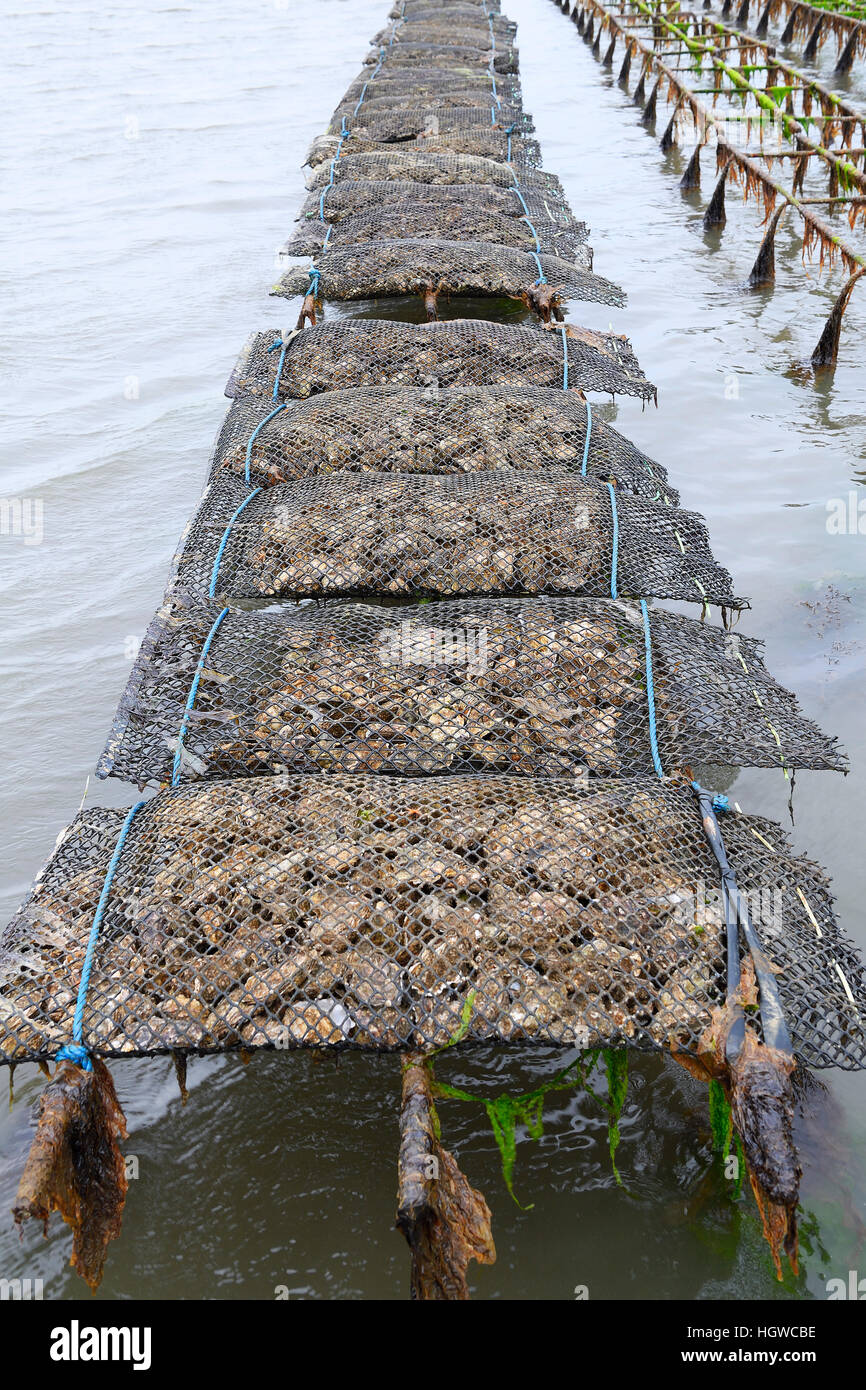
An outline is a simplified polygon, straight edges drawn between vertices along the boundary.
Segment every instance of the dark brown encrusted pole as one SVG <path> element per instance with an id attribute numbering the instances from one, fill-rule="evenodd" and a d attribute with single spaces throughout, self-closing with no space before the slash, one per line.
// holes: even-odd
<path id="1" fill-rule="evenodd" d="M 673 148 L 676 142 L 676 122 L 680 109 L 680 103 L 677 102 L 668 124 L 663 134 L 660 142 L 660 146 L 663 152 L 667 153 Z"/>
<path id="2" fill-rule="evenodd" d="M 858 46 L 858 31 L 856 26 L 851 32 L 834 69 L 834 74 L 839 75 L 847 74 L 852 69 Z"/>
<path id="3" fill-rule="evenodd" d="M 756 35 L 760 38 L 764 38 L 768 35 L 769 23 L 773 0 L 769 0 L 758 22 L 756 29 Z"/>
<path id="4" fill-rule="evenodd" d="M 703 222 L 704 228 L 723 227 L 726 222 L 725 199 L 725 189 L 729 165 L 726 164 L 718 180 L 709 204 L 704 215 Z"/>
<path id="5" fill-rule="evenodd" d="M 429 1065 L 421 1055 L 411 1054 L 403 1059 L 399 1165 L 396 1225 L 409 1244 L 412 1255 L 411 1296 L 414 1301 L 464 1301 L 470 1298 L 465 1273 L 470 1259 L 490 1265 L 497 1258 L 491 1230 L 491 1213 L 482 1195 L 470 1186 L 451 1154 L 443 1149 L 439 1140 Z"/>
<path id="6" fill-rule="evenodd" d="M 701 146 L 697 144 L 690 158 L 685 172 L 680 182 L 680 188 L 684 191 L 692 191 L 701 187 L 701 166 L 700 162 Z"/>
<path id="7" fill-rule="evenodd" d="M 603 60 L 603 66 L 607 68 L 612 68 L 616 44 L 616 38 L 614 35 L 611 39 L 610 43 Z"/>
<path id="8" fill-rule="evenodd" d="M 834 365 L 837 361 L 843 316 L 855 284 L 866 272 L 862 267 L 852 275 L 843 288 L 835 303 L 818 343 L 811 356 L 811 365 L 816 368 Z"/>
<path id="9" fill-rule="evenodd" d="M 552 317 L 559 322 L 564 322 L 564 313 L 560 304 L 559 291 L 547 283 L 528 287 L 524 293 L 526 305 L 537 313 L 545 324 L 550 323 Z"/>
<path id="10" fill-rule="evenodd" d="M 437 293 L 432 284 L 427 284 L 422 292 L 425 308 L 427 321 L 438 321 Z"/>
<path id="11" fill-rule="evenodd" d="M 109 1242 L 119 1235 L 128 1183 L 119 1141 L 127 1137 L 125 1121 L 108 1068 L 97 1058 L 92 1058 L 92 1071 L 66 1061 L 58 1064 L 53 1078 L 40 1097 L 37 1127 L 12 1210 L 17 1225 L 32 1217 L 42 1222 L 44 1230 L 53 1211 L 58 1211 L 74 1232 L 71 1262 L 94 1292 L 101 1280 Z"/>
<path id="12" fill-rule="evenodd" d="M 312 326 L 316 326 L 316 299 L 314 293 L 308 293 L 304 298 L 296 326 L 298 329 L 302 329 L 307 321 Z"/>
<path id="13" fill-rule="evenodd" d="M 811 62 L 817 56 L 823 23 L 823 18 L 819 18 L 816 22 L 803 54 L 804 61 Z"/>
<path id="14" fill-rule="evenodd" d="M 757 288 L 771 284 L 775 279 L 775 234 L 780 220 L 788 208 L 789 204 L 783 203 L 777 210 L 774 215 L 763 239 L 756 259 L 751 271 L 748 282 L 750 287 Z"/>
<path id="15" fill-rule="evenodd" d="M 783 31 L 780 41 L 782 45 L 787 45 L 793 40 L 797 26 L 800 9 L 799 5 L 794 5 L 791 11 L 786 25 Z"/>
<path id="16" fill-rule="evenodd" d="M 629 78 L 630 72 L 632 53 L 632 48 L 629 43 L 626 47 L 625 55 L 618 76 L 618 82 L 622 85 L 627 84 Z"/>
<path id="17" fill-rule="evenodd" d="M 645 106 L 642 118 L 642 124 L 647 127 L 654 122 L 656 118 L 657 99 L 661 78 L 657 78 Z"/>

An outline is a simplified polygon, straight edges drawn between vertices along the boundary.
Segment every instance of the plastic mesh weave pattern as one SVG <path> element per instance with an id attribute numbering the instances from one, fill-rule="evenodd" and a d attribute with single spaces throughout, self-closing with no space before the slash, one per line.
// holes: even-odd
<path id="1" fill-rule="evenodd" d="M 214 604 L 168 604 L 153 621 L 139 652 L 98 770 L 101 776 L 115 775 L 140 784 L 168 782 L 180 739 L 179 779 L 323 771 L 405 774 L 507 772 L 533 776 L 653 775 L 643 616 L 638 607 L 600 599 L 446 601 L 401 609 L 354 604 L 303 605 L 276 611 L 234 611 L 222 618 L 212 639 L 190 717 L 184 712 L 201 653 L 220 612 Z M 760 643 L 738 638 L 735 657 L 727 634 L 704 623 L 655 610 L 649 614 L 657 739 L 662 770 L 672 773 L 695 764 L 780 766 L 845 767 L 835 743 L 798 712 L 795 697 L 772 681 L 760 658 Z"/>
<path id="2" fill-rule="evenodd" d="M 440 197 L 438 188 L 433 197 L 420 199 L 410 197 L 387 202 L 370 210 L 330 221 L 321 219 L 317 199 L 313 216 L 305 219 L 283 249 L 287 255 L 318 255 L 327 236 L 329 248 L 336 249 L 398 238 L 420 238 L 458 242 L 474 240 L 531 252 L 537 249 L 536 238 L 542 254 L 547 253 L 588 270 L 592 269 L 592 251 L 586 244 L 586 227 L 578 222 L 569 228 L 544 216 L 521 217 L 506 215 L 481 205 L 474 206 Z M 368 205 L 375 202 L 375 193 L 370 193 L 365 199 Z M 326 220 L 331 218 L 331 207 L 324 210 Z"/>
<path id="3" fill-rule="evenodd" d="M 207 488 L 177 560 L 177 582 L 190 591 L 231 598 L 345 596 L 444 596 L 545 593 L 604 597 L 612 592 L 641 597 L 665 597 L 737 607 L 727 572 L 711 558 L 704 521 L 695 514 L 616 491 L 593 481 L 552 469 L 543 474 L 489 472 L 457 476 L 348 473 L 273 486 L 252 496 L 244 483 L 225 473 Z"/>
<path id="4" fill-rule="evenodd" d="M 317 259 L 320 293 L 326 298 L 347 301 L 381 296 L 419 293 L 430 287 L 447 294 L 519 298 L 540 279 L 556 289 L 559 300 L 569 299 L 623 306 L 626 297 L 618 285 L 558 257 L 544 254 L 537 258 L 529 252 L 478 241 L 472 243 L 406 238 L 392 241 L 369 241 L 357 246 L 329 246 Z M 272 292 L 285 298 L 304 294 L 310 284 L 309 268 L 296 267 L 282 275 Z"/>
<path id="5" fill-rule="evenodd" d="M 467 319 L 413 325 L 385 320 L 341 321 L 304 329 L 289 341 L 278 384 L 276 380 L 281 353 L 270 348 L 280 336 L 274 332 L 250 335 L 225 388 L 229 398 L 247 394 L 273 398 L 302 398 L 329 390 L 381 385 L 424 386 L 504 385 L 562 387 L 567 375 L 562 332 Z M 645 378 L 627 340 L 612 334 L 600 334 L 568 324 L 565 338 L 568 389 L 634 395 L 645 400 L 654 398 L 655 388 Z"/>
<path id="6" fill-rule="evenodd" d="M 586 476 L 615 482 L 621 489 L 657 500 L 679 501 L 664 468 L 594 414 L 587 447 L 587 406 L 574 392 L 530 387 L 405 388 L 381 387 L 327 392 L 292 404 L 274 416 L 272 402 L 244 396 L 231 405 L 215 444 L 211 477 L 226 469 L 245 477 L 249 460 L 249 480 L 256 486 L 339 472 L 469 473 L 512 468 L 532 472 L 556 466 L 580 473 L 586 457 Z"/>
<path id="7" fill-rule="evenodd" d="M 689 790 L 636 781 L 583 786 L 510 777 L 408 779 L 328 776 L 243 779 L 187 786 L 150 800 L 133 819 L 107 902 L 84 1019 L 84 1042 L 102 1056 L 260 1046 L 389 1049 L 438 1047 L 452 1038 L 468 1005 L 468 1041 L 694 1049 L 724 991 L 723 935 L 716 902 L 717 868 Z M 864 1065 L 864 976 L 855 952 L 835 926 L 827 884 L 817 866 L 791 856 L 777 824 L 733 814 L 723 820 L 728 854 L 774 967 L 797 1050 L 808 1065 Z M 48 1056 L 68 1037 L 85 942 L 123 813 L 97 810 L 79 814 L 24 907 L 0 938 L 0 1053 L 6 1061 Z M 842 970 L 855 1002 L 850 1004 L 837 970 Z M 818 937 L 797 888 L 821 930 Z"/>
<path id="8" fill-rule="evenodd" d="M 344 152 L 338 161 L 318 166 L 309 178 L 307 186 L 312 190 L 320 190 L 343 180 L 398 180 L 429 184 L 490 184 L 501 187 L 513 187 L 518 180 L 522 192 L 525 184 L 534 185 L 537 191 L 553 195 L 564 202 L 564 194 L 558 178 L 540 170 L 522 166 L 515 161 L 510 165 L 490 158 L 469 154 L 428 152 L 415 148 L 405 151 L 398 145 L 379 152 L 353 154 Z"/>

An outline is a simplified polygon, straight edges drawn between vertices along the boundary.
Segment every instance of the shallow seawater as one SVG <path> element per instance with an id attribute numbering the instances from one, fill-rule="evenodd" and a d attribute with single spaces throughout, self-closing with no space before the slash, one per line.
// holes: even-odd
<path id="1" fill-rule="evenodd" d="M 2 278 L 8 306 L 2 346 L 5 494 L 42 503 L 43 540 L 3 534 L 0 559 L 4 854 L 0 906 L 8 916 L 81 800 L 140 637 L 161 596 L 173 549 L 200 493 L 212 439 L 225 408 L 221 387 L 249 330 L 288 321 L 294 306 L 266 298 L 302 195 L 303 152 L 359 69 L 368 39 L 385 21 L 386 0 L 311 0 L 306 4 L 82 4 L 21 6 L 6 16 L 9 79 L 0 98 L 9 187 Z M 518 21 L 525 106 L 534 113 L 548 168 L 563 177 L 574 211 L 591 225 L 596 270 L 629 290 L 627 309 L 574 306 L 572 319 L 627 333 L 660 394 L 658 410 L 627 400 L 603 407 L 605 417 L 667 466 L 685 504 L 708 517 L 715 553 L 753 604 L 740 630 L 766 639 L 769 668 L 849 750 L 851 773 L 797 776 L 792 840 L 832 872 L 843 925 L 866 948 L 861 817 L 863 802 L 864 536 L 828 532 L 828 502 L 866 495 L 865 289 L 854 291 L 836 370 L 813 382 L 794 370 L 810 353 L 843 277 L 802 264 L 796 226 L 782 224 L 773 291 L 743 290 L 761 235 L 758 212 L 730 195 L 724 234 L 705 234 L 700 217 L 713 180 L 707 167 L 703 194 L 684 197 L 677 186 L 688 152 L 661 153 L 657 142 L 669 113 L 660 105 L 656 136 L 550 0 L 507 0 L 506 12 Z M 99 1298 L 272 1298 L 278 1284 L 308 1298 L 405 1298 L 409 1281 L 406 1248 L 393 1229 L 399 1076 L 396 1059 L 272 1054 L 191 1062 L 189 1103 L 181 1108 L 171 1066 L 162 1059 L 113 1067 L 139 1169 Z M 469 1272 L 478 1298 L 569 1299 L 584 1284 L 593 1298 L 822 1298 L 824 1279 L 866 1269 L 866 1078 L 827 1073 L 803 1103 L 802 1274 L 777 1285 L 749 1195 L 736 1198 L 712 1161 L 705 1092 L 672 1062 L 635 1059 L 613 1180 L 604 1114 L 590 1097 L 565 1091 L 549 1097 L 544 1138 L 519 1144 L 514 1205 L 502 1184 L 498 1153 L 480 1107 L 442 1102 L 443 1138 L 493 1207 L 498 1264 Z M 42 1081 L 34 1068 L 18 1069 L 15 1106 L 0 1119 L 0 1276 L 43 1277 L 47 1298 L 82 1297 L 61 1224 L 17 1238 L 8 1215 Z M 558 1053 L 524 1051 L 451 1054 L 438 1065 L 442 1078 L 482 1094 L 531 1089 L 563 1065 Z M 731 787 L 743 808 L 787 821 L 789 788 L 779 772 L 741 772 Z M 90 783 L 89 801 L 128 804 L 129 787 Z M 446 313 L 492 312 L 494 307 L 451 302 Z M 398 301 L 355 311 L 406 316 Z M 863 73 L 845 81 L 853 96 L 866 101 Z"/>

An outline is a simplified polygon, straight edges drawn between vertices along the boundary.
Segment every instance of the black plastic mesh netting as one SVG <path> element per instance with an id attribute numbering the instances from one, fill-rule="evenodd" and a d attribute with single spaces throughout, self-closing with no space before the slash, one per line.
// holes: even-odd
<path id="1" fill-rule="evenodd" d="M 245 396 L 232 403 L 218 435 L 212 459 L 211 478 L 224 470 L 248 477 L 255 487 L 338 472 L 471 473 L 512 468 L 532 472 L 556 466 L 580 473 L 586 458 L 586 476 L 614 482 L 621 488 L 652 499 L 677 503 L 679 498 L 663 467 L 592 413 L 587 447 L 587 404 L 573 392 L 533 387 L 406 388 L 381 387 L 328 392 L 292 403 L 275 415 L 273 402 Z"/>
<path id="2" fill-rule="evenodd" d="M 337 225 L 344 219 L 361 215 L 372 217 L 396 204 L 416 206 L 431 215 L 451 208 L 461 215 L 469 215 L 474 211 L 497 215 L 519 222 L 528 214 L 534 225 L 549 225 L 570 233 L 579 241 L 589 235 L 585 224 L 575 220 L 568 205 L 562 197 L 546 190 L 537 190 L 530 185 L 518 190 L 515 186 L 501 187 L 491 184 L 444 184 L 428 185 L 407 180 L 349 179 L 309 195 L 297 219 L 303 223 L 326 221 Z"/>
<path id="3" fill-rule="evenodd" d="M 486 11 L 499 17 L 501 9 L 501 0 L 491 0 L 487 3 L 483 0 L 437 0 L 437 4 L 431 4 L 431 0 L 397 0 L 389 13 L 389 18 L 420 18 L 428 15 L 437 16 L 443 12 L 456 17 L 463 15 L 473 18 L 479 15 L 483 16 Z"/>
<path id="4" fill-rule="evenodd" d="M 439 113 L 481 110 L 486 113 L 488 124 L 494 118 L 489 93 L 479 86 L 446 87 L 437 92 L 423 84 L 418 87 L 405 87 L 368 90 L 362 98 L 344 98 L 336 108 L 328 126 L 328 134 L 340 134 L 344 121 L 351 127 L 367 126 L 371 120 L 387 119 L 407 123 L 406 127 L 413 139 L 418 132 L 416 128 L 429 110 Z M 526 130 L 533 129 L 531 118 L 523 113 L 519 103 L 512 94 L 512 99 L 495 107 L 495 123 L 504 126 L 514 123 Z"/>
<path id="5" fill-rule="evenodd" d="M 458 101 L 465 103 L 467 96 L 471 96 L 470 105 L 490 103 L 499 110 L 497 102 L 506 108 L 522 109 L 522 93 L 518 77 L 498 74 L 493 79 L 488 72 L 451 71 L 436 67 L 426 68 L 399 69 L 391 72 L 384 68 L 374 77 L 366 67 L 349 86 L 335 109 L 351 121 L 356 111 L 365 109 L 369 103 L 405 104 L 408 100 L 423 106 L 430 102 L 447 103 Z"/>
<path id="6" fill-rule="evenodd" d="M 357 246 L 330 246 L 317 257 L 320 295 L 327 299 L 347 301 L 383 296 L 422 293 L 428 288 L 449 295 L 487 296 L 520 299 L 540 280 L 555 289 L 558 302 L 573 299 L 621 307 L 625 302 L 623 289 L 608 280 L 558 257 L 480 242 L 438 241 L 419 237 L 365 242 Z M 297 266 L 285 272 L 271 291 L 282 298 L 306 294 L 310 283 L 310 268 Z M 591 260 L 591 255 L 581 248 L 584 258 Z"/>
<path id="7" fill-rule="evenodd" d="M 410 92 L 400 101 L 378 98 L 364 101 L 360 108 L 343 106 L 337 109 L 328 127 L 328 138 L 338 138 L 342 132 L 344 120 L 349 123 L 352 143 L 357 138 L 397 141 L 413 140 L 425 135 L 489 128 L 493 125 L 501 130 L 510 126 L 517 132 L 528 133 L 534 128 L 531 118 L 514 107 L 503 107 L 493 112 L 489 99 L 481 105 L 481 97 L 477 95 L 473 104 L 467 101 L 419 102 L 417 93 Z"/>
<path id="8" fill-rule="evenodd" d="M 487 184 L 507 188 L 519 181 L 521 192 L 527 183 L 539 192 L 552 195 L 564 202 L 564 194 L 558 178 L 537 169 L 521 166 L 515 161 L 511 164 L 476 155 L 429 152 L 415 148 L 408 150 L 396 145 L 380 152 L 352 154 L 343 152 L 339 160 L 318 166 L 308 179 L 308 189 L 321 191 L 333 181 L 337 183 L 343 180 L 391 180 L 410 181 L 425 184 Z"/>
<path id="9" fill-rule="evenodd" d="M 146 786 L 175 780 L 320 771 L 402 774 L 505 772 L 531 776 L 652 775 L 654 769 L 646 653 L 648 624 L 657 754 L 664 773 L 701 764 L 845 769 L 835 742 L 799 713 L 795 697 L 774 682 L 761 661 L 761 644 L 673 614 L 609 600 L 498 599 L 439 602 L 401 609 L 355 604 L 314 604 L 223 614 L 216 604 L 169 602 L 153 620 L 139 652 L 97 771 Z M 190 707 L 186 708 L 208 637 L 213 632 Z"/>
<path id="10" fill-rule="evenodd" d="M 389 69 L 439 67 L 453 71 L 469 70 L 484 73 L 492 62 L 495 73 L 514 74 L 519 70 L 519 54 L 517 49 L 505 40 L 493 50 L 487 44 L 480 46 L 469 44 L 453 43 L 415 42 L 410 37 L 401 43 L 396 43 L 387 53 L 387 65 Z M 375 67 L 382 57 L 381 49 L 375 46 L 364 59 L 365 66 Z"/>
<path id="11" fill-rule="evenodd" d="M 330 250 L 399 238 L 420 238 L 458 242 L 478 241 L 531 252 L 537 249 L 588 270 L 592 269 L 592 250 L 586 245 L 587 229 L 583 223 L 574 223 L 570 228 L 543 215 L 516 217 L 485 206 L 482 199 L 475 203 L 441 197 L 438 186 L 431 196 L 423 198 L 407 197 L 377 202 L 375 191 L 370 191 L 364 211 L 330 221 L 331 207 L 320 208 L 317 198 L 311 215 L 304 218 L 283 249 L 288 256 L 319 255 L 326 239 Z M 389 186 L 375 183 L 372 189 Z"/>
<path id="12" fill-rule="evenodd" d="M 629 494 L 554 468 L 545 473 L 493 472 L 456 476 L 347 473 L 272 486 L 252 495 L 244 482 L 225 472 L 207 488 L 176 558 L 176 583 L 186 590 L 229 598 L 347 596 L 453 596 L 550 593 L 563 595 L 665 597 L 737 607 L 727 572 L 712 559 L 702 517 Z"/>
<path id="13" fill-rule="evenodd" d="M 93 1053 L 109 1057 L 176 1050 L 202 1052 L 261 1046 L 424 1050 L 449 1043 L 468 1014 L 467 1041 L 574 1046 L 614 1045 L 693 1052 L 724 995 L 725 967 L 716 860 L 706 843 L 692 792 L 640 780 L 588 785 L 510 777 L 387 778 L 331 775 L 241 779 L 182 787 L 146 802 L 131 822 L 105 906 L 84 1014 L 83 1041 Z M 728 855 L 776 976 L 797 1052 L 808 1066 L 863 1067 L 866 984 L 857 953 L 835 924 L 829 888 L 818 866 L 790 855 L 781 827 L 769 821 L 731 814 L 723 822 Z M 0 938 L 0 1056 L 7 1061 L 49 1057 L 68 1039 L 86 940 L 124 813 L 99 809 L 79 813 L 24 906 Z"/>
<path id="14" fill-rule="evenodd" d="M 398 43 L 457 43 L 485 49 L 489 47 L 491 30 L 497 46 L 506 45 L 516 36 L 517 24 L 501 15 L 493 16 L 488 19 L 484 15 L 431 9 L 425 13 L 418 13 L 404 17 L 402 24 L 386 26 L 374 35 L 371 42 L 384 47 Z"/>
<path id="15" fill-rule="evenodd" d="M 565 330 L 500 324 L 482 320 L 470 319 L 414 324 L 385 320 L 364 320 L 324 323 L 286 336 L 286 357 L 274 344 L 282 341 L 278 332 L 255 333 L 247 340 L 225 388 L 228 397 L 250 394 L 270 399 L 302 398 L 330 390 L 379 385 L 432 386 L 504 385 L 562 387 L 654 399 L 655 388 L 644 376 L 627 340 L 614 334 L 602 334 L 568 325 Z"/>
<path id="16" fill-rule="evenodd" d="M 457 154 L 503 162 L 512 160 L 527 169 L 537 169 L 541 162 L 540 148 L 536 140 L 516 134 L 510 135 L 505 131 L 491 125 L 488 120 L 487 126 L 473 126 L 402 141 L 387 137 L 380 139 L 353 131 L 339 152 L 341 159 L 349 154 L 390 153 L 393 149 L 403 154 Z M 309 148 L 305 163 L 315 170 L 325 168 L 330 174 L 331 163 L 338 155 L 338 137 L 326 135 L 318 137 Z"/>

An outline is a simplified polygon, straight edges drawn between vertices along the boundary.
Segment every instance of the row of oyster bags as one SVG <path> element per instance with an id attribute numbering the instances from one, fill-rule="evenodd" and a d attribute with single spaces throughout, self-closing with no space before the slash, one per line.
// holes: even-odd
<path id="1" fill-rule="evenodd" d="M 663 772 L 701 765 L 845 768 L 837 743 L 800 714 L 795 697 L 772 680 L 763 663 L 760 643 L 681 616 L 618 601 L 591 599 L 512 599 L 436 602 L 412 608 L 340 603 L 285 605 L 273 610 L 245 611 L 176 596 L 158 612 L 141 645 L 98 771 L 144 786 L 175 780 L 317 771 L 398 774 L 507 772 L 530 776 L 653 775 L 655 755 Z"/>
<path id="2" fill-rule="evenodd" d="M 128 826 L 107 897 L 83 1021 L 84 1043 L 104 1056 L 261 1047 L 427 1049 L 448 1043 L 464 1021 L 469 1041 L 580 1047 L 625 1045 L 695 1054 L 725 996 L 725 938 L 715 864 L 691 789 L 640 779 L 584 784 L 506 776 L 398 778 L 320 774 L 231 780 L 179 787 L 141 804 Z M 856 951 L 836 927 L 828 884 L 816 864 L 792 856 L 778 824 L 733 813 L 724 822 L 728 857 L 759 928 L 800 1059 L 809 1066 L 863 1066 L 866 981 Z M 124 819 L 124 812 L 99 808 L 78 813 L 23 906 L 0 937 L 0 1054 L 8 1061 L 50 1058 L 69 1037 L 88 933 Z"/>
<path id="3" fill-rule="evenodd" d="M 622 304 L 622 290 L 591 274 L 591 254 L 556 182 L 540 173 L 541 149 L 531 137 L 532 122 L 522 110 L 510 22 L 482 12 L 466 15 L 431 11 L 397 18 L 376 37 L 372 71 L 359 77 L 339 104 L 326 134 L 314 141 L 306 160 L 314 172 L 312 206 L 299 233 L 287 243 L 286 254 L 316 257 L 316 293 L 326 298 L 346 300 L 421 292 L 527 299 L 546 319 L 570 297 Z M 430 202 L 429 187 L 437 183 L 473 191 L 510 185 L 511 202 L 521 210 L 508 219 L 488 208 L 479 211 L 469 199 L 451 206 L 447 215 Z M 364 199 L 361 216 L 342 225 L 335 241 L 325 197 L 347 176 Z M 372 184 L 416 182 L 423 197 L 404 196 L 405 217 L 392 202 L 380 209 Z M 274 292 L 287 297 L 307 292 L 309 274 L 300 268 L 285 272 Z M 564 236 L 553 237 L 551 214 L 531 211 L 527 196 L 538 206 L 547 189 L 567 224 Z M 527 292 L 540 283 L 552 287 L 539 304 Z M 428 313 L 435 314 L 435 303 L 428 298 Z"/>

